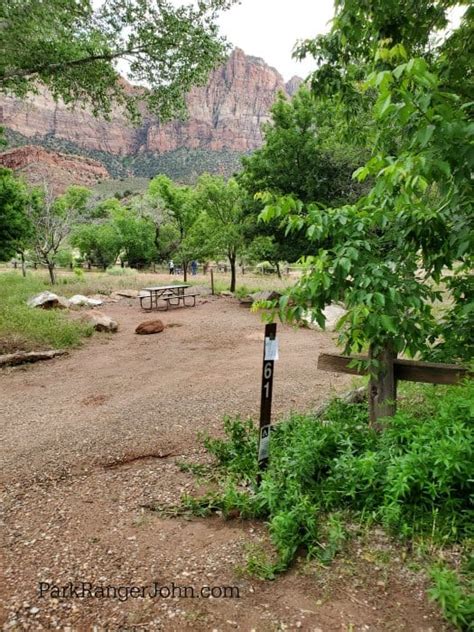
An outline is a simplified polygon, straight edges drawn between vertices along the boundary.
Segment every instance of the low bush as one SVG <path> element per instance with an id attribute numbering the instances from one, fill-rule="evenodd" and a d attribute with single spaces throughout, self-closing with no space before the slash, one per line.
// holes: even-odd
<path id="1" fill-rule="evenodd" d="M 123 268 L 120 266 L 114 266 L 107 268 L 107 271 L 106 271 L 108 275 L 117 276 L 132 276 L 136 275 L 137 271 L 135 269 L 127 268 Z"/>
<path id="2" fill-rule="evenodd" d="M 428 537 L 435 545 L 465 542 L 473 535 L 473 495 L 472 464 L 474 452 L 474 387 L 473 382 L 454 387 L 409 387 L 410 397 L 402 399 L 399 411 L 382 434 L 369 428 L 366 406 L 334 400 L 321 418 L 308 415 L 294 415 L 288 420 L 276 425 L 271 437 L 269 465 L 258 486 L 256 458 L 258 431 L 251 421 L 225 419 L 225 439 L 205 439 L 205 446 L 214 456 L 222 474 L 220 489 L 201 498 L 183 499 L 189 509 L 201 512 L 219 510 L 225 515 L 239 515 L 244 518 L 260 518 L 267 521 L 276 556 L 272 559 L 253 556 L 248 562 L 252 571 L 269 579 L 289 567 L 298 550 L 303 548 L 309 557 L 317 557 L 324 562 L 329 562 L 346 536 L 340 517 L 381 524 L 392 533 L 404 538 Z M 462 623 L 464 615 L 460 614 L 457 621 L 451 612 L 451 622 Z M 460 602 L 464 592 L 457 591 Z M 453 610 L 452 601 L 447 604 Z"/>

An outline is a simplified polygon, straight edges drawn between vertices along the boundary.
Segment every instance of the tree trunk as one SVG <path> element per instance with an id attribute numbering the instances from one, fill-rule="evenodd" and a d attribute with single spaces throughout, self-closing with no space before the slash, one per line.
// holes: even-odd
<path id="1" fill-rule="evenodd" d="M 3 366 L 17 365 L 30 362 L 33 362 L 50 359 L 58 356 L 67 354 L 67 351 L 63 350 L 50 350 L 52 351 L 28 352 L 21 352 L 10 354 L 0 355 L 0 367 Z"/>
<path id="2" fill-rule="evenodd" d="M 369 418 L 371 426 L 378 431 L 382 430 L 383 426 L 380 422 L 380 418 L 393 416 L 396 411 L 396 393 L 397 387 L 396 380 L 394 376 L 394 361 L 397 355 L 390 346 L 386 346 L 379 355 L 375 355 L 372 348 L 369 349 L 369 358 L 378 360 L 380 364 L 378 371 L 370 377 L 368 393 L 369 407 Z"/>
<path id="3" fill-rule="evenodd" d="M 229 259 L 231 271 L 231 275 L 230 292 L 235 292 L 236 286 L 236 256 L 234 255 L 229 255 Z"/>
<path id="4" fill-rule="evenodd" d="M 182 266 L 183 264 L 183 281 L 186 282 L 187 282 L 187 265 L 188 265 L 186 261 L 183 261 Z"/>
<path id="5" fill-rule="evenodd" d="M 47 265 L 50 278 L 51 284 L 54 285 L 56 280 L 55 278 L 54 267 L 54 262 L 48 262 Z"/>
<path id="6" fill-rule="evenodd" d="M 281 279 L 282 278 L 279 262 L 276 262 L 275 267 L 276 265 L 277 274 L 279 279 Z"/>
<path id="7" fill-rule="evenodd" d="M 22 276 L 25 277 L 26 277 L 25 259 L 24 254 L 22 251 L 20 254 L 21 258 L 21 262 Z"/>

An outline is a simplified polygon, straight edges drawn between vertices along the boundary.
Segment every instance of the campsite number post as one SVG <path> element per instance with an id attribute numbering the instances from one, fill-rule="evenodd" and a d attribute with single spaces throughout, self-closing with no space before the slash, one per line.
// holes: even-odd
<path id="1" fill-rule="evenodd" d="M 265 333 L 263 357 L 262 383 L 261 396 L 260 421 L 259 429 L 260 429 L 258 456 L 258 466 L 260 471 L 264 470 L 268 465 L 271 422 L 272 393 L 273 389 L 274 362 L 278 359 L 278 344 L 276 336 L 276 323 L 265 325 Z"/>

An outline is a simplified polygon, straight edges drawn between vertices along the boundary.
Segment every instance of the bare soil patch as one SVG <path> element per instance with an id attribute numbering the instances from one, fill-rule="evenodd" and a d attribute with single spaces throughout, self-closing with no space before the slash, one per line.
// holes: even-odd
<path id="1" fill-rule="evenodd" d="M 268 541 L 264 524 L 236 520 L 163 518 L 145 508 L 152 503 L 177 503 L 181 495 L 199 490 L 199 480 L 180 468 L 180 461 L 206 462 L 207 457 L 195 438 L 198 431 L 220 434 L 223 415 L 258 416 L 263 326 L 258 316 L 241 307 L 234 299 L 209 297 L 195 308 L 169 310 L 158 315 L 168 326 L 161 335 L 137 336 L 133 329 L 145 318 L 133 299 L 107 305 L 103 311 L 119 322 L 119 333 L 97 335 L 64 359 L 53 360 L 45 364 L 4 370 L 0 375 L 1 461 L 3 516 L 0 597 L 0 621 L 6 630 L 199 630 L 274 630 L 297 629 L 318 631 L 448 630 L 437 610 L 426 601 L 423 577 L 404 569 L 400 551 L 380 533 L 356 539 L 330 569 L 299 561 L 292 571 L 272 582 L 259 582 L 243 572 L 249 544 L 265 545 Z M 280 360 L 277 364 L 274 389 L 274 416 L 279 419 L 292 410 L 310 410 L 336 391 L 347 390 L 351 378 L 317 371 L 317 354 L 335 350 L 330 334 L 279 326 Z M 86 598 L 39 597 L 38 581 L 61 586 L 83 581 L 98 586 L 130 586 L 193 587 L 197 595 L 202 587 L 237 586 L 239 598 L 170 597 Z"/>

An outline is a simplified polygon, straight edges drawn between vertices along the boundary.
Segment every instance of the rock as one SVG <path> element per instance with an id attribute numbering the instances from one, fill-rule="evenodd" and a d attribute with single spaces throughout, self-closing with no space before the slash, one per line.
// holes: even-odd
<path id="1" fill-rule="evenodd" d="M 220 292 L 220 295 L 226 297 L 232 297 L 235 295 L 232 292 L 228 291 L 224 291 Z"/>
<path id="2" fill-rule="evenodd" d="M 252 306 L 253 302 L 253 300 L 248 296 L 245 297 L 238 300 L 241 306 L 250 308 Z"/>
<path id="3" fill-rule="evenodd" d="M 249 294 L 249 298 L 253 301 L 251 302 L 263 301 L 278 300 L 281 296 L 281 294 L 275 291 L 262 291 Z"/>
<path id="4" fill-rule="evenodd" d="M 58 296 L 58 305 L 56 306 L 57 308 L 68 309 L 70 306 L 70 302 L 67 298 L 60 296 Z"/>
<path id="5" fill-rule="evenodd" d="M 112 292 L 110 296 L 114 298 L 135 298 L 139 295 L 139 291 L 137 290 L 129 289 L 125 289 L 123 290 L 119 290 L 115 292 Z"/>
<path id="6" fill-rule="evenodd" d="M 165 327 L 164 323 L 160 320 L 154 320 L 152 321 L 144 321 L 138 325 L 135 331 L 136 334 L 145 335 L 159 333 L 163 331 Z"/>
<path id="7" fill-rule="evenodd" d="M 84 296 L 78 294 L 70 298 L 69 301 L 71 305 L 93 307 L 98 306 L 103 304 L 103 301 L 100 299 L 95 299 Z"/>
<path id="8" fill-rule="evenodd" d="M 43 184 L 45 179 L 50 183 L 54 194 L 61 194 L 72 183 L 89 187 L 93 186 L 101 180 L 109 178 L 109 174 L 106 168 L 100 162 L 84 157 L 56 152 L 36 145 L 27 145 L 8 149 L 0 155 L 0 164 L 24 174 L 28 182 L 35 185 Z"/>
<path id="9" fill-rule="evenodd" d="M 27 305 L 34 308 L 39 307 L 44 309 L 59 308 L 69 308 L 69 301 L 64 297 L 59 296 L 54 293 L 47 291 L 45 291 L 31 298 L 27 301 Z"/>
<path id="10" fill-rule="evenodd" d="M 334 331 L 336 325 L 339 320 L 347 311 L 340 305 L 335 303 L 326 307 L 323 311 L 326 320 L 325 331 Z M 309 327 L 319 330 L 322 330 L 316 322 L 311 322 L 310 316 L 309 315 L 302 317 Z"/>
<path id="11" fill-rule="evenodd" d="M 116 332 L 118 328 L 118 323 L 108 316 L 101 312 L 96 310 L 92 311 L 93 310 L 82 313 L 81 316 L 81 320 L 86 323 L 92 325 L 96 331 Z"/>

